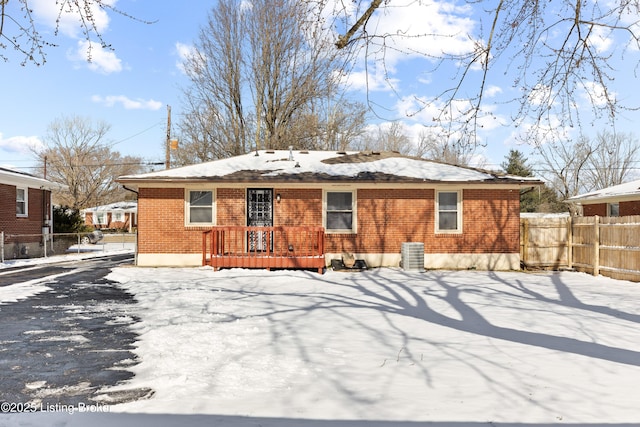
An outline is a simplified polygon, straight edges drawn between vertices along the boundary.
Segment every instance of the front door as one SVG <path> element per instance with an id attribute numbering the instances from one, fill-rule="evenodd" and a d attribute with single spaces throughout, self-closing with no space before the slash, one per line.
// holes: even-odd
<path id="1" fill-rule="evenodd" d="M 247 189 L 247 226 L 268 227 L 273 226 L 273 189 Z M 248 236 L 248 246 L 250 251 L 263 251 L 267 250 L 267 232 L 250 232 Z"/>

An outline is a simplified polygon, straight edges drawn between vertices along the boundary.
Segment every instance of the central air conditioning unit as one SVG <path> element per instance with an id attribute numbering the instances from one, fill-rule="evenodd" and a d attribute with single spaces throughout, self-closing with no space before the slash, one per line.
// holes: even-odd
<path id="1" fill-rule="evenodd" d="M 424 243 L 420 242 L 405 242 L 401 244 L 401 265 L 404 271 L 424 271 Z"/>

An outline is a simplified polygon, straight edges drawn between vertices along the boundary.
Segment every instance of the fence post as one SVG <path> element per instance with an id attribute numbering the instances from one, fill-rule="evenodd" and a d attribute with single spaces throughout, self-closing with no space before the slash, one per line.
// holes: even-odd
<path id="1" fill-rule="evenodd" d="M 530 240 L 529 231 L 529 222 L 527 218 L 524 218 L 523 225 L 523 233 L 522 233 L 524 237 L 522 262 L 524 266 L 525 270 L 526 269 L 528 260 L 529 240 Z"/>
<path id="2" fill-rule="evenodd" d="M 572 236 L 573 232 L 572 217 L 570 214 L 567 221 L 567 256 L 568 268 L 572 270 L 573 256 L 573 238 Z"/>
<path id="3" fill-rule="evenodd" d="M 599 273 L 599 247 L 600 233 L 599 220 L 599 216 L 595 215 L 594 218 L 594 258 L 593 275 L 598 277 Z"/>

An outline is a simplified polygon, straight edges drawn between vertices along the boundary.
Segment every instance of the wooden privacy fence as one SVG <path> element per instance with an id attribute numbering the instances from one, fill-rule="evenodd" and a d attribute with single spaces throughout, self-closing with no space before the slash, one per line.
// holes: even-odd
<path id="1" fill-rule="evenodd" d="M 558 269 L 565 268 L 588 272 L 594 275 L 601 274 L 613 278 L 640 282 L 640 216 L 614 217 L 563 217 L 521 218 L 520 224 L 521 230 L 521 261 L 526 268 L 551 268 Z"/>
<path id="2" fill-rule="evenodd" d="M 324 241 L 324 227 L 260 227 L 238 226 L 216 226 L 203 232 L 202 259 L 203 265 L 211 265 L 214 269 L 225 268 L 284 268 L 317 269 L 321 274 L 325 266 Z"/>

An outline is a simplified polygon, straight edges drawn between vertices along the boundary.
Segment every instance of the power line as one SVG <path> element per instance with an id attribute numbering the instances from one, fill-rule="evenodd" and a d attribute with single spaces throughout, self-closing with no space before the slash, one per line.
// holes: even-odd
<path id="1" fill-rule="evenodd" d="M 112 144 L 109 145 L 114 146 L 123 142 L 125 142 L 142 134 L 162 124 L 162 121 L 158 121 L 160 122 L 157 122 L 151 126 L 135 134 L 116 142 L 110 143 Z"/>

